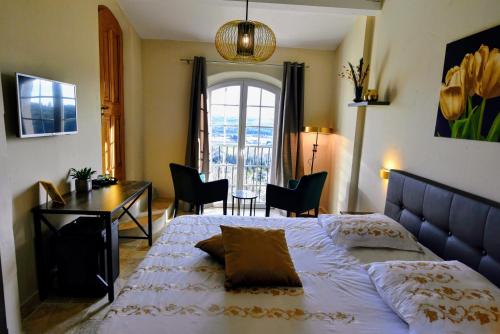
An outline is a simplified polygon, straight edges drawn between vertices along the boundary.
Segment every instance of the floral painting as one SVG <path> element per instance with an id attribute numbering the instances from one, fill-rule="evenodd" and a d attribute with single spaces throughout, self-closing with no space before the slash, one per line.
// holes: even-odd
<path id="1" fill-rule="evenodd" d="M 494 142 L 500 142 L 500 25 L 448 44 L 446 50 L 442 82 L 440 91 L 438 112 L 434 136 Z"/>

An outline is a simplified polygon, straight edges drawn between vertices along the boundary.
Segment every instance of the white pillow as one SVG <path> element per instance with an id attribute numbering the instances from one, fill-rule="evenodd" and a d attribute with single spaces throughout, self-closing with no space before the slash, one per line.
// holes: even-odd
<path id="1" fill-rule="evenodd" d="M 326 229 L 327 233 L 332 239 L 335 244 L 347 248 L 359 247 L 382 248 L 389 248 L 402 250 L 424 252 L 418 244 L 414 236 L 400 224 L 392 219 L 380 213 L 375 214 L 359 215 L 323 215 L 319 216 L 319 223 Z"/>
<path id="2" fill-rule="evenodd" d="M 409 333 L 500 333 L 500 290 L 494 285 L 481 275 L 465 265 L 457 261 L 436 262 L 432 261 L 388 261 L 366 265 L 368 273 L 380 296 L 409 326 Z"/>

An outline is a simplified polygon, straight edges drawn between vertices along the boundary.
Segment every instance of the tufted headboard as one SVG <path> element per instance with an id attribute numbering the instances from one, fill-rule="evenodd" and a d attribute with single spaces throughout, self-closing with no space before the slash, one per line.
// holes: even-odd
<path id="1" fill-rule="evenodd" d="M 419 242 L 445 260 L 458 260 L 482 274 L 495 284 L 500 287 L 500 204 L 406 172 L 397 170 L 391 170 L 389 180 L 385 209 L 385 214 L 399 222 L 415 235 Z"/>

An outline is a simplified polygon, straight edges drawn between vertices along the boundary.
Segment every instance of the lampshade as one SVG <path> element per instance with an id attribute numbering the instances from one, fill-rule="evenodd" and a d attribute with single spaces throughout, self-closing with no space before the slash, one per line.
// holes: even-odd
<path id="1" fill-rule="evenodd" d="M 215 36 L 215 45 L 218 52 L 224 59 L 232 61 L 243 62 L 259 62 L 264 61 L 270 58 L 274 52 L 276 47 L 276 39 L 272 30 L 266 25 L 260 22 L 248 20 L 248 2 L 247 0 L 246 20 L 234 20 L 226 23 L 220 27 Z"/>
<path id="2" fill-rule="evenodd" d="M 326 127 L 307 126 L 303 127 L 302 131 L 306 133 L 311 133 L 311 132 L 323 134 L 332 134 L 334 133 L 334 129 L 327 127 Z"/>

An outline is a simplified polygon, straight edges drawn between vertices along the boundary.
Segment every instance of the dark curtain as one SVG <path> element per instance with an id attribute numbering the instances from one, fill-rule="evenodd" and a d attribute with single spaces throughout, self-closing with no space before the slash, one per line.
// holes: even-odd
<path id="1" fill-rule="evenodd" d="M 276 179 L 278 184 L 282 186 L 286 185 L 289 179 L 297 179 L 301 177 L 304 171 L 303 164 L 302 150 L 300 138 L 300 134 L 303 126 L 304 110 L 304 63 L 298 63 L 284 62 L 284 68 L 282 85 L 281 100 L 278 121 L 276 169 Z"/>
<path id="2" fill-rule="evenodd" d="M 189 115 L 189 123 L 187 144 L 185 161 L 186 165 L 197 169 L 208 177 L 209 165 L 208 121 L 207 98 L 207 88 L 206 59 L 203 57 L 194 57 L 193 65 L 191 90 Z"/>

